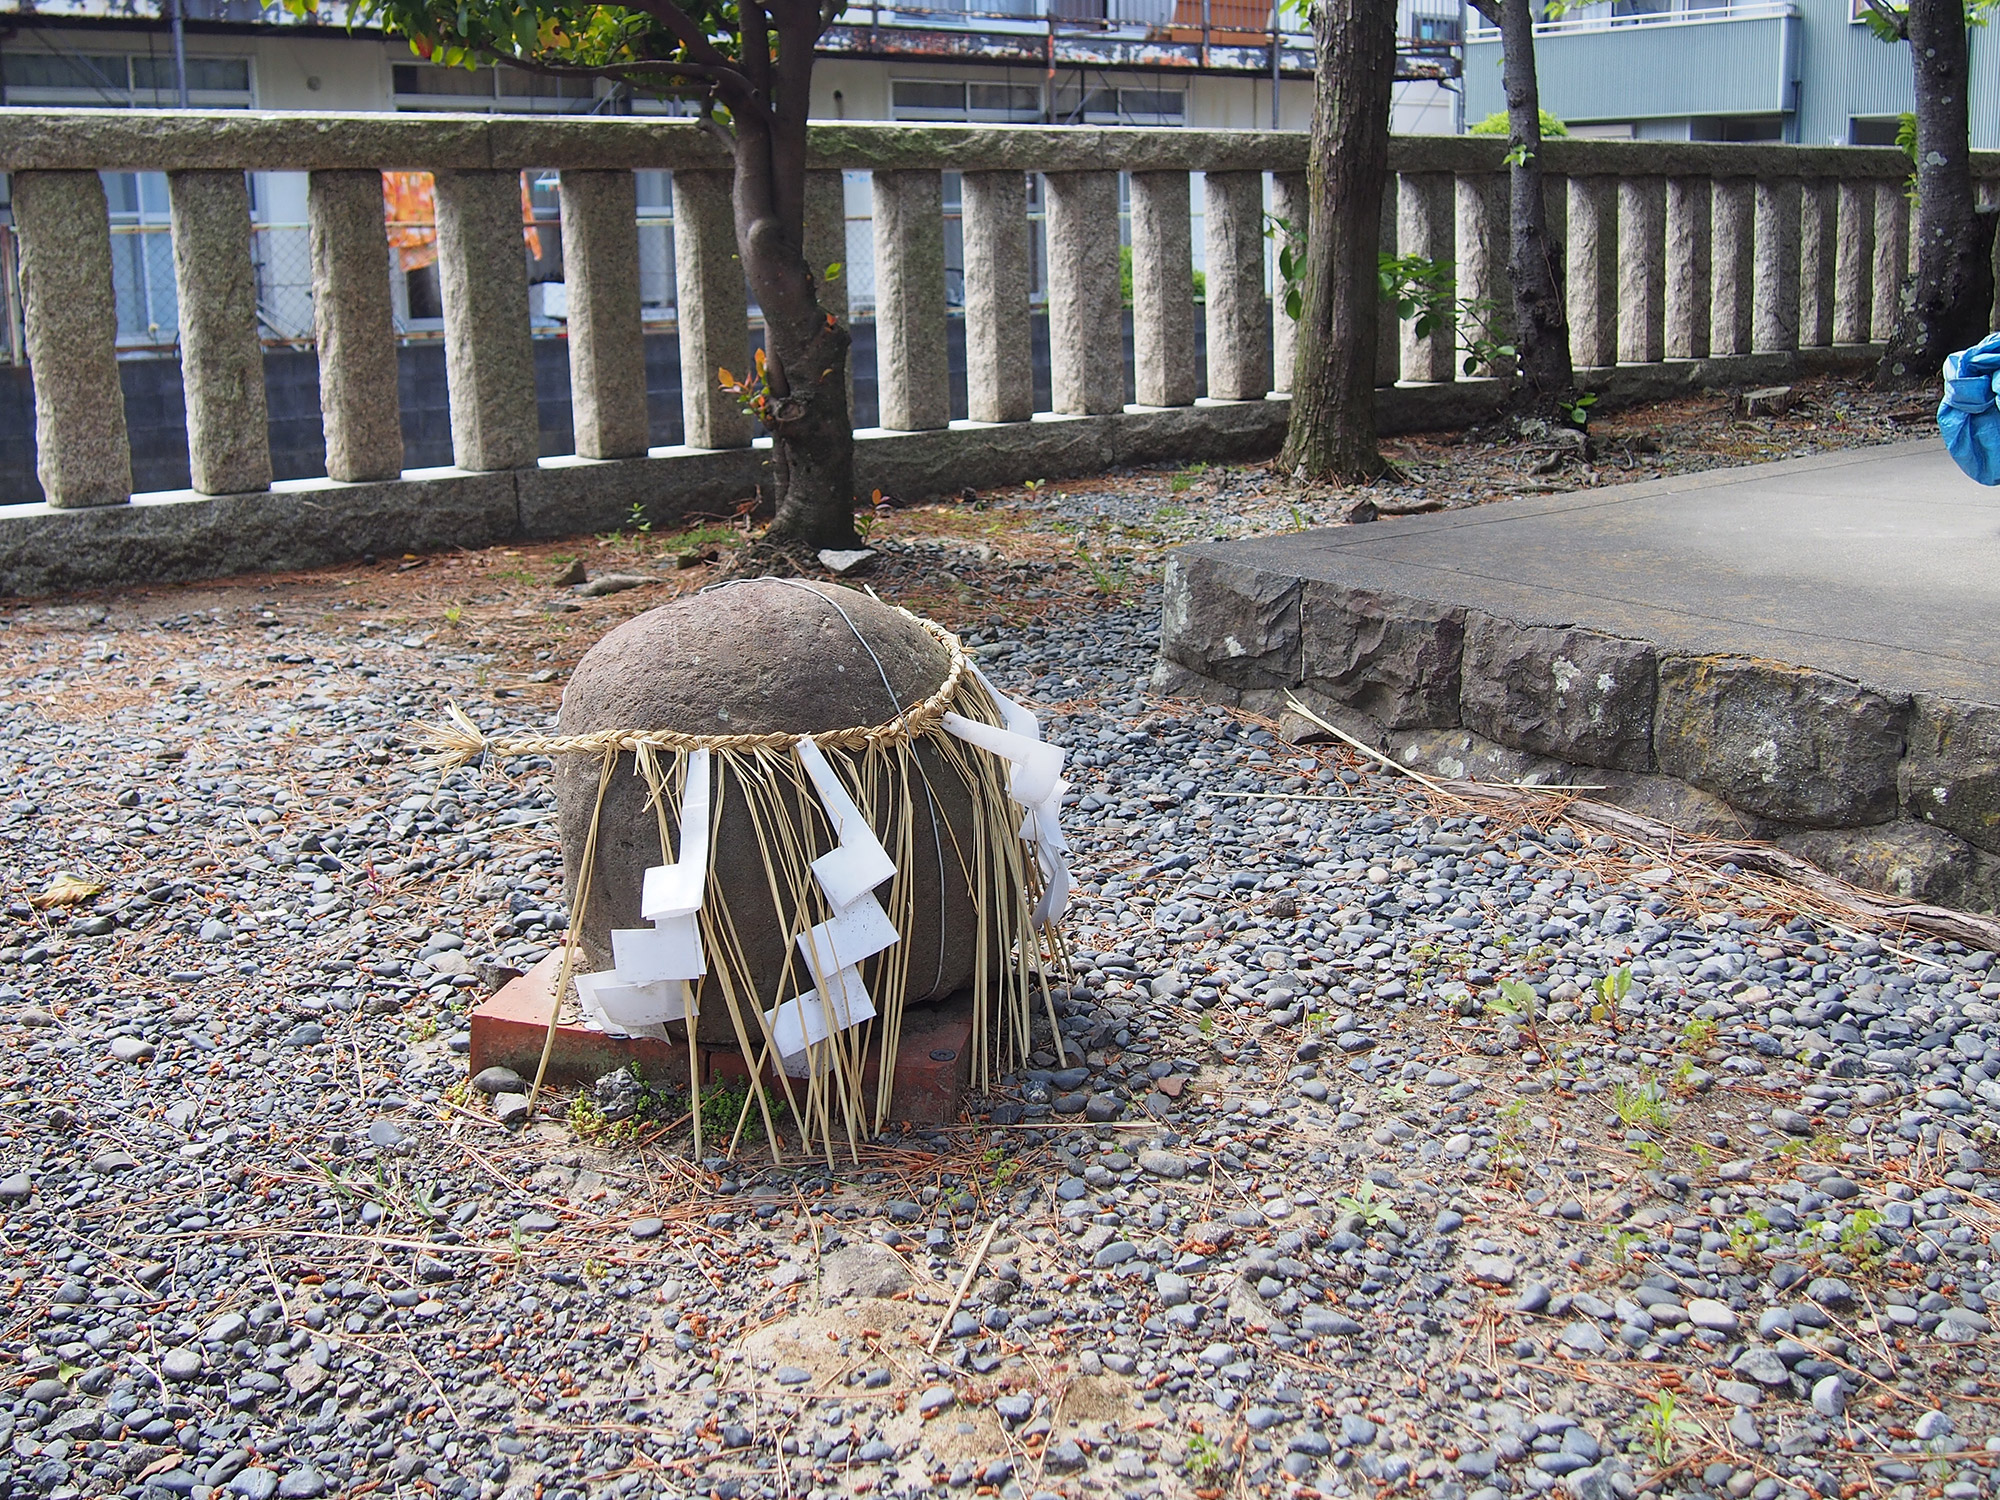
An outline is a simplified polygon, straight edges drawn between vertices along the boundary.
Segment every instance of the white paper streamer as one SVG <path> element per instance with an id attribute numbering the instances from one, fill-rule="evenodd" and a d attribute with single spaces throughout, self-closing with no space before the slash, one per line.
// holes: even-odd
<path id="1" fill-rule="evenodd" d="M 705 890 L 712 819 L 712 777 L 708 749 L 690 752 L 680 815 L 680 858 L 673 863 L 648 868 L 642 884 L 641 915 L 651 926 L 612 930 L 613 968 L 598 974 L 576 976 L 577 991 L 585 1014 L 608 1033 L 665 1037 L 664 1023 L 687 1018 L 688 982 L 707 974 L 707 960 L 699 929 L 699 912 Z"/>
<path id="2" fill-rule="evenodd" d="M 711 826 L 712 781 L 709 749 L 701 748 L 689 753 L 685 788 L 680 811 L 680 856 L 674 864 L 652 867 L 645 872 L 641 901 L 641 918 L 654 922 L 699 912 L 704 897 Z"/>
<path id="3" fill-rule="evenodd" d="M 895 865 L 815 742 L 802 736 L 796 745 L 797 756 L 808 773 L 836 835 L 840 847 L 811 862 L 811 868 L 829 902 L 838 910 L 849 906 L 895 875 Z"/>
<path id="4" fill-rule="evenodd" d="M 865 895 L 830 919 L 801 934 L 797 941 L 802 954 L 816 979 L 857 965 L 901 940 L 886 912 L 872 895 Z"/>
<path id="5" fill-rule="evenodd" d="M 686 993 L 683 982 L 676 980 L 650 984 L 632 984 L 623 981 L 615 972 L 576 975 L 575 984 L 584 1014 L 608 1035 L 640 1036 L 666 1040 L 665 1022 L 685 1017 Z"/>
<path id="6" fill-rule="evenodd" d="M 1044 887 L 1031 918 L 1035 927 L 1044 928 L 1065 914 L 1072 885 L 1067 842 L 1060 828 L 1061 801 L 1069 785 L 1060 775 L 1066 752 L 1041 740 L 1039 720 L 1032 712 L 1005 696 L 975 666 L 972 670 L 998 706 L 1006 727 L 994 727 L 949 712 L 942 717 L 943 728 L 961 739 L 1007 759 L 1011 764 L 1009 797 L 1026 810 L 1019 834 L 1034 845 Z"/>
<path id="7" fill-rule="evenodd" d="M 803 736 L 795 747 L 839 841 L 839 847 L 813 861 L 810 866 L 835 915 L 798 936 L 797 943 L 818 987 L 781 1004 L 771 1019 L 772 1037 L 785 1073 L 801 1079 L 813 1071 L 812 1051 L 840 1031 L 874 1018 L 877 1013 L 857 965 L 900 941 L 900 936 L 872 891 L 895 874 L 895 865 L 817 745 Z M 832 1060 L 824 1054 L 818 1062 L 822 1072 Z"/>
<path id="8" fill-rule="evenodd" d="M 812 1064 L 811 1049 L 825 1043 L 835 1031 L 861 1024 L 877 1014 L 857 968 L 844 968 L 830 974 L 820 990 L 807 991 L 780 1006 L 772 1021 L 772 1034 L 784 1071 L 793 1078 L 807 1077 Z M 831 1058 L 822 1057 L 821 1072 Z"/>

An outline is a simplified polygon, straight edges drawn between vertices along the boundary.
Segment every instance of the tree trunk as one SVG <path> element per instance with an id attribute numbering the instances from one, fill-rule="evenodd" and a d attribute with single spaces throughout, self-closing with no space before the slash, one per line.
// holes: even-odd
<path id="1" fill-rule="evenodd" d="M 1388 173 L 1389 111 L 1396 56 L 1397 0 L 1319 0 L 1312 13 L 1317 57 L 1316 92 L 1308 172 L 1310 202 L 1302 310 L 1297 333 L 1297 360 L 1288 435 L 1280 465 L 1300 478 L 1356 483 L 1379 477 L 1386 467 L 1377 447 L 1374 399 L 1380 292 L 1380 226 Z"/>
<path id="2" fill-rule="evenodd" d="M 1498 14 L 1503 52 L 1503 83 L 1509 115 L 1510 190 L 1508 276 L 1513 288 L 1515 341 L 1520 382 L 1516 390 L 1516 405 L 1553 415 L 1557 401 L 1571 393 L 1574 381 L 1565 293 L 1564 247 L 1550 245 L 1545 206 L 1539 97 L 1533 34 L 1534 8 L 1530 0 L 1499 0 Z"/>
<path id="3" fill-rule="evenodd" d="M 1909 0 L 1906 32 L 1913 60 L 1917 153 L 1917 229 L 1914 277 L 1893 336 L 1876 373 L 1879 386 L 1905 386 L 1935 383 L 1946 355 L 1978 341 L 1986 333 L 1993 292 L 1993 216 L 1977 213 L 1969 157 L 1969 48 L 1963 0 Z"/>
<path id="4" fill-rule="evenodd" d="M 733 202 L 739 252 L 765 325 L 764 387 L 758 417 L 773 437 L 772 475 L 776 516 L 766 536 L 774 542 L 807 551 L 860 547 L 855 525 L 854 444 L 846 378 L 850 335 L 820 303 L 817 285 L 804 253 L 806 122 L 804 111 L 779 109 L 774 120 L 743 110 L 737 119 Z M 807 98 L 813 39 L 783 38 L 778 64 L 781 97 Z M 785 77 L 788 63 L 807 77 Z"/>

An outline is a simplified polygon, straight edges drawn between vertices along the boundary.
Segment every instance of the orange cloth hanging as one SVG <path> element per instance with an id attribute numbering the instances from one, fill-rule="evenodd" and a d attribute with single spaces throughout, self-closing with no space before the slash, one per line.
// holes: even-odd
<path id="1" fill-rule="evenodd" d="M 386 171 L 382 173 L 387 235 L 390 245 L 397 251 L 399 264 L 406 273 L 433 264 L 437 257 L 434 175 L 417 171 Z M 525 242 L 531 254 L 539 260 L 542 254 L 540 234 L 535 224 L 529 179 L 524 171 L 520 176 L 521 200 Z"/>

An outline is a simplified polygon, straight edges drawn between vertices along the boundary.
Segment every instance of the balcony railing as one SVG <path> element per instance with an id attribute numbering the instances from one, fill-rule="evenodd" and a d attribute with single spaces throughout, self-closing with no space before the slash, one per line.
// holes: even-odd
<path id="1" fill-rule="evenodd" d="M 1616 4 L 1590 6 L 1586 12 L 1535 24 L 1536 37 L 1572 35 L 1633 28 L 1708 24 L 1733 21 L 1774 19 L 1798 15 L 1798 8 L 1793 0 L 1725 0 L 1712 4 L 1690 3 L 1686 0 L 1676 0 L 1657 9 L 1629 9 Z M 1468 39 L 1492 40 L 1498 37 L 1500 30 L 1474 13 Z"/>

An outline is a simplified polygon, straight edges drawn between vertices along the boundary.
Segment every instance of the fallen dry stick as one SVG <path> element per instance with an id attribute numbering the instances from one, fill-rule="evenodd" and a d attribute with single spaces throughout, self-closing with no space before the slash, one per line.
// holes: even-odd
<path id="1" fill-rule="evenodd" d="M 1426 781 L 1425 785 L 1447 796 L 1464 801 L 1488 801 L 1516 807 L 1546 806 L 1553 800 L 1565 801 L 1560 814 L 1574 822 L 1631 839 L 1664 846 L 1678 856 L 1709 865 L 1728 863 L 1784 880 L 1870 925 L 1919 932 L 1979 949 L 2000 949 L 2000 919 L 1919 903 L 1908 903 L 1854 886 L 1783 850 L 1764 844 L 1692 837 L 1666 823 L 1612 805 L 1570 796 L 1565 789 L 1493 784 L 1459 780 Z"/>
<path id="2" fill-rule="evenodd" d="M 1000 1220 L 996 1218 L 989 1226 L 976 1249 L 954 1294 L 926 1348 L 926 1354 L 934 1354 L 940 1341 L 965 1298 L 1000 1224 Z"/>

